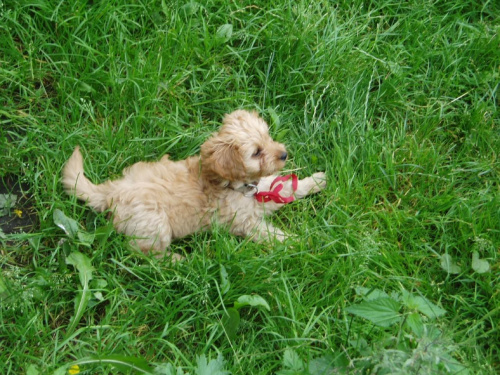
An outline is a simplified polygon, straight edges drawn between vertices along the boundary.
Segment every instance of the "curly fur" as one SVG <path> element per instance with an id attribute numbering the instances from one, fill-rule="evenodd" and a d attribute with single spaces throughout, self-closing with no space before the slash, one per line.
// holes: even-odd
<path id="1" fill-rule="evenodd" d="M 237 110 L 225 116 L 219 132 L 212 135 L 201 147 L 201 155 L 174 162 L 165 155 L 159 162 L 139 162 L 124 170 L 122 178 L 95 185 L 84 174 L 83 159 L 78 146 L 64 167 L 62 183 L 67 193 L 75 196 L 100 212 L 108 209 L 113 212 L 113 222 L 117 231 L 133 237 L 132 243 L 146 253 L 150 251 L 162 255 L 173 240 L 201 230 L 208 230 L 215 222 L 229 229 L 231 233 L 241 236 L 251 236 L 255 240 L 273 238 L 282 241 L 286 234 L 263 221 L 265 216 L 277 210 L 284 205 L 272 202 L 260 203 L 249 195 L 245 184 L 258 184 L 259 191 L 267 191 L 276 176 L 272 175 L 284 167 L 287 156 L 285 147 L 270 138 L 267 123 L 255 113 L 242 110 Z M 318 192 L 326 186 L 325 173 L 317 173 L 312 176 L 299 181 L 296 198 L 301 198 L 308 194 Z M 290 195 L 292 191 L 290 182 L 284 182 L 283 195 Z M 173 259 L 180 259 L 179 254 L 172 254 Z"/>

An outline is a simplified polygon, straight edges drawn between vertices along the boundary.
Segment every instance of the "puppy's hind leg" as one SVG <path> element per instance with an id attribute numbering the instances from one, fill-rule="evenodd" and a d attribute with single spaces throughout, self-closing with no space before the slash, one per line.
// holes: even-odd
<path id="1" fill-rule="evenodd" d="M 130 244 L 133 248 L 141 250 L 142 253 L 154 255 L 157 259 L 170 258 L 172 263 L 186 259 L 182 255 L 165 250 L 169 247 L 167 246 L 163 246 L 161 241 L 149 239 L 150 238 L 133 238 L 130 242 Z"/>
<path id="2" fill-rule="evenodd" d="M 167 251 L 173 236 L 169 218 L 165 210 L 158 209 L 145 203 L 133 206 L 127 205 L 125 207 L 121 206 L 120 202 L 115 206 L 114 219 L 114 224 L 118 231 L 132 237 L 130 244 L 133 248 L 141 251 L 146 254 L 152 254 L 159 258 L 164 256 L 171 257 L 173 262 L 183 259 L 181 255 L 173 253 Z"/>

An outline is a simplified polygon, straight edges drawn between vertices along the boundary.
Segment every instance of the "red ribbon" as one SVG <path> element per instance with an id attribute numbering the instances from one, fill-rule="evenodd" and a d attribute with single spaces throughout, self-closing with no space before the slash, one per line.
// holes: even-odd
<path id="1" fill-rule="evenodd" d="M 267 202 L 271 201 L 284 204 L 289 203 L 295 200 L 295 196 L 292 194 L 297 190 L 298 184 L 298 178 L 294 173 L 289 175 L 276 177 L 270 186 L 270 191 L 266 192 L 260 192 L 254 195 L 258 202 Z M 279 193 L 283 188 L 283 184 L 280 184 L 274 187 L 275 183 L 284 182 L 292 178 L 292 186 L 293 192 L 289 197 L 282 197 Z"/>

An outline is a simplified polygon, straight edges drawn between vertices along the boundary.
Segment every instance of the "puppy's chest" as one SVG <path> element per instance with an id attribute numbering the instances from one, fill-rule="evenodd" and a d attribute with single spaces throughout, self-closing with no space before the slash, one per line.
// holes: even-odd
<path id="1" fill-rule="evenodd" d="M 263 215 L 262 209 L 253 196 L 244 196 L 241 192 L 231 191 L 215 200 L 211 200 L 210 205 L 211 206 L 209 210 L 215 214 L 217 220 L 222 223 L 229 223 L 235 220 L 239 221 L 257 217 L 262 217 Z"/>

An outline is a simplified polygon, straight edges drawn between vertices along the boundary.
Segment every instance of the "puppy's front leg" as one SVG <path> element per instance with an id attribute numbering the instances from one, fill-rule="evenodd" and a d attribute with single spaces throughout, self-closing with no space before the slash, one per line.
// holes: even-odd
<path id="1" fill-rule="evenodd" d="M 297 189 L 294 196 L 298 199 L 300 199 L 308 195 L 316 193 L 322 190 L 326 187 L 326 176 L 324 172 L 316 172 L 312 176 L 299 180 Z"/>
<path id="2" fill-rule="evenodd" d="M 233 233 L 238 235 L 249 236 L 255 241 L 262 241 L 275 239 L 281 242 L 291 236 L 281 230 L 268 223 L 262 217 L 258 222 L 245 217 L 241 222 L 242 225 L 237 228 L 233 228 Z M 292 180 L 282 181 L 283 187 L 279 194 L 283 197 L 287 197 L 293 194 L 296 199 L 300 199 L 310 194 L 316 193 L 322 190 L 326 187 L 326 175 L 322 172 L 318 172 L 309 177 L 298 181 L 296 192 L 293 191 Z M 268 215 L 284 206 L 284 203 L 277 203 L 272 200 L 262 204 L 262 216 Z M 276 176 L 270 176 L 262 178 L 258 185 L 258 191 L 269 191 Z"/>
<path id="3" fill-rule="evenodd" d="M 268 223 L 263 220 L 255 227 L 253 233 L 251 233 L 251 239 L 257 242 L 267 241 L 271 241 L 274 239 L 278 240 L 279 242 L 283 242 L 288 236 L 284 232 L 278 228 L 274 227 L 272 224 Z"/>
<path id="4" fill-rule="evenodd" d="M 233 221 L 232 225 L 230 229 L 231 233 L 238 236 L 248 237 L 257 242 L 271 241 L 275 239 L 282 242 L 289 236 L 282 231 L 271 224 L 266 222 L 262 217 L 257 217 L 247 217 L 237 222 Z"/>
<path id="5" fill-rule="evenodd" d="M 326 176 L 324 172 L 318 172 L 309 177 L 299 180 L 297 184 L 297 189 L 294 193 L 291 179 L 280 183 L 283 187 L 279 194 L 283 197 L 288 197 L 293 194 L 296 199 L 301 199 L 308 195 L 316 193 L 322 190 L 326 187 Z M 258 186 L 258 191 L 269 191 L 274 180 L 275 180 L 276 176 L 270 176 L 261 179 Z M 263 204 L 267 214 L 271 213 L 279 209 L 283 206 L 283 203 L 277 203 L 272 200 Z"/>

